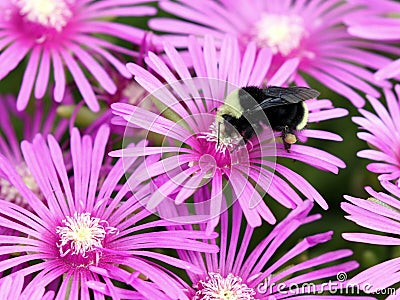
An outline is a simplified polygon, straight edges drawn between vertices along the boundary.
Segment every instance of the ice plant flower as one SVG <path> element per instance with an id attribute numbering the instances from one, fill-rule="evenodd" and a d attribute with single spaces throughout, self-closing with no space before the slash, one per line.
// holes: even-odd
<path id="1" fill-rule="evenodd" d="M 40 132 L 44 135 L 52 133 L 56 140 L 61 142 L 62 137 L 66 132 L 68 128 L 68 121 L 57 117 L 56 110 L 57 106 L 53 106 L 46 108 L 43 102 L 37 102 L 34 106 L 33 112 L 17 111 L 15 104 L 15 97 L 10 95 L 0 96 L 0 154 L 6 157 L 12 163 L 23 180 L 26 184 L 38 197 L 42 198 L 39 187 L 34 179 L 23 158 L 20 148 L 20 142 L 23 140 L 32 141 L 35 135 Z M 0 199 L 11 201 L 18 205 L 28 208 L 26 200 L 22 197 L 14 187 L 12 187 L 7 179 L 7 174 L 3 174 L 0 170 Z M 16 123 L 22 125 L 22 135 L 17 133 Z M 67 92 L 65 102 L 68 103 L 73 100 Z"/>
<path id="2" fill-rule="evenodd" d="M 0 285 L 10 276 L 32 276 L 25 288 L 24 292 L 33 293 L 39 285 L 53 291 L 56 299 L 89 299 L 91 293 L 88 288 L 94 289 L 94 298 L 99 298 L 98 285 L 105 284 L 115 300 L 113 285 L 118 280 L 128 284 L 137 295 L 136 299 L 148 299 L 147 295 L 153 295 L 162 299 L 169 297 L 175 299 L 186 299 L 180 283 L 164 269 L 158 266 L 156 261 L 162 262 L 168 265 L 200 272 L 197 267 L 180 260 L 152 250 L 156 248 L 189 249 L 203 251 L 218 251 L 217 247 L 197 241 L 205 238 L 205 233 L 200 231 L 179 231 L 174 234 L 165 230 L 162 226 L 172 226 L 168 221 L 150 220 L 146 217 L 152 214 L 140 206 L 139 198 L 148 196 L 146 189 L 131 189 L 135 177 L 130 178 L 131 185 L 121 183 L 124 173 L 121 160 L 117 161 L 111 170 L 103 177 L 100 172 L 110 131 L 108 127 L 102 126 L 94 139 L 88 135 L 81 137 L 76 127 L 71 133 L 71 153 L 73 165 L 73 172 L 67 173 L 61 148 L 53 136 L 49 135 L 46 139 L 38 134 L 31 143 L 24 140 L 21 146 L 22 152 L 27 165 L 46 199 L 44 203 L 27 186 L 14 168 L 13 164 L 4 157 L 0 155 L 0 170 L 8 175 L 10 182 L 31 206 L 32 212 L 10 202 L 0 200 L 0 226 L 19 231 L 21 236 L 0 235 L 0 255 L 8 255 L 15 256 L 0 262 L 0 272 L 13 270 L 11 274 L 0 279 Z M 132 159 L 133 167 L 141 168 L 138 160 Z M 157 232 L 149 232 L 148 228 L 157 229 Z"/>
<path id="3" fill-rule="evenodd" d="M 180 47 L 187 47 L 186 35 L 191 34 L 198 36 L 209 34 L 221 40 L 225 33 L 236 35 L 244 49 L 249 42 L 254 41 L 259 48 L 267 47 L 275 54 L 272 62 L 270 71 L 274 71 L 285 61 L 292 58 L 299 58 L 298 72 L 294 73 L 294 79 L 297 85 L 305 85 L 305 75 L 312 77 L 339 94 L 351 100 L 355 106 L 362 107 L 365 102 L 356 90 L 379 97 L 379 92 L 373 85 L 380 87 L 390 87 L 390 83 L 386 81 L 377 81 L 369 69 L 376 70 L 389 63 L 390 59 L 373 52 L 385 47 L 373 42 L 368 42 L 350 35 L 343 23 L 343 19 L 358 7 L 340 0 L 332 1 L 321 1 L 317 0 L 303 1 L 226 0 L 218 1 L 204 1 L 200 3 L 186 0 L 166 0 L 160 2 L 160 7 L 167 12 L 176 16 L 181 19 L 161 18 L 153 18 L 149 21 L 149 25 L 152 29 L 165 33 L 163 38 Z"/>
<path id="4" fill-rule="evenodd" d="M 398 57 L 400 56 L 400 49 L 398 46 L 400 39 L 400 3 L 396 1 L 386 0 L 346 0 L 349 2 L 358 5 L 359 9 L 352 14 L 345 18 L 345 22 L 348 26 L 348 31 L 351 35 L 371 41 L 374 41 L 377 45 L 377 50 L 388 53 L 393 54 Z M 382 66 L 380 70 L 376 72 L 375 76 L 378 80 L 392 78 L 394 77 L 399 79 L 398 75 L 400 74 L 400 59 L 395 59 L 394 61 Z"/>
<path id="5" fill-rule="evenodd" d="M 209 230 L 218 224 L 218 216 L 222 209 L 222 194 L 226 188 L 231 190 L 235 200 L 239 201 L 249 224 L 254 227 L 261 225 L 263 219 L 273 224 L 276 219 L 262 198 L 266 192 L 278 202 L 289 208 L 294 208 L 304 201 L 291 186 L 290 183 L 307 198 L 317 201 L 323 208 L 327 209 L 327 204 L 322 197 L 303 177 L 281 164 L 275 165 L 274 155 L 298 160 L 320 169 L 336 173 L 345 166 L 341 160 L 323 151 L 309 146 L 298 144 L 292 145 L 291 152 L 286 151 L 281 143 L 275 144 L 268 128 L 244 145 L 240 143 L 240 136 L 220 138 L 215 121 L 215 111 L 223 102 L 226 95 L 240 87 L 254 85 L 260 87 L 270 66 L 272 51 L 266 48 L 257 52 L 255 42 L 250 43 L 246 49 L 242 58 L 239 54 L 239 44 L 235 38 L 225 37 L 219 54 L 212 37 L 207 36 L 203 48 L 195 37 L 189 37 L 189 57 L 194 65 L 193 78 L 183 59 L 176 49 L 166 42 L 164 49 L 168 66 L 161 58 L 150 52 L 146 63 L 159 77 L 154 76 L 150 72 L 135 64 L 128 64 L 128 68 L 140 84 L 159 102 L 166 107 L 165 116 L 153 113 L 136 106 L 116 103 L 112 107 L 115 114 L 122 118 L 115 121 L 128 126 L 138 126 L 166 137 L 164 146 L 147 146 L 142 149 L 123 149 L 110 154 L 127 158 L 153 154 L 162 154 L 162 160 L 143 170 L 143 179 L 153 178 L 158 188 L 145 204 L 149 209 L 153 209 L 169 196 L 178 206 L 194 194 L 195 201 L 205 203 L 202 211 L 210 215 Z M 307 102 L 309 113 L 308 121 L 312 123 L 348 114 L 346 110 L 332 107 L 330 100 L 312 100 Z M 267 84 L 280 86 L 286 81 L 297 64 L 296 60 L 289 60 L 268 80 Z M 299 139 L 316 138 L 332 140 L 341 140 L 339 136 L 325 131 L 306 129 L 298 134 Z M 157 78 L 165 79 L 166 85 Z M 279 175 L 273 173 L 275 169 Z"/>
<path id="6" fill-rule="evenodd" d="M 268 233 L 263 232 L 264 238 L 255 246 L 249 245 L 258 231 L 247 225 L 242 226 L 242 211 L 236 202 L 233 206 L 232 214 L 226 213 L 221 214 L 220 239 L 220 252 L 203 256 L 189 251 L 178 251 L 179 258 L 198 265 L 203 270 L 202 274 L 188 274 L 190 280 L 187 289 L 188 296 L 193 300 L 224 299 L 231 299 L 262 300 L 288 298 L 293 299 L 354 299 L 367 299 L 363 297 L 338 296 L 338 291 L 347 285 L 344 274 L 357 268 L 359 263 L 352 261 L 342 261 L 352 255 L 352 251 L 345 249 L 327 252 L 311 258 L 298 258 L 311 249 L 320 247 L 331 239 L 333 232 L 331 231 L 308 236 L 293 245 L 289 240 L 297 229 L 305 224 L 318 220 L 321 215 L 308 215 L 313 205 L 311 201 L 305 201 L 294 210 Z M 329 295 L 327 280 L 336 288 L 336 295 Z M 243 238 L 240 238 L 242 229 L 244 233 Z M 324 290 L 327 294 L 323 295 Z"/>
<path id="7" fill-rule="evenodd" d="M 384 94 L 387 104 L 387 108 L 376 98 L 369 96 L 367 98 L 375 111 L 375 114 L 363 109 L 358 110 L 362 116 L 354 117 L 352 119 L 354 123 L 358 124 L 363 131 L 357 134 L 359 138 L 366 141 L 372 149 L 363 150 L 356 154 L 360 157 L 376 161 L 367 165 L 367 169 L 372 172 L 380 174 L 379 180 L 388 180 L 399 181 L 400 175 L 400 156 L 399 152 L 400 146 L 400 136 L 399 132 L 400 128 L 400 85 L 396 85 L 394 91 L 388 90 L 384 90 Z"/>
<path id="8" fill-rule="evenodd" d="M 55 86 L 54 93 L 54 101 L 62 102 L 66 85 L 66 70 L 70 73 L 83 98 L 91 110 L 98 111 L 99 105 L 90 82 L 84 73 L 87 72 L 97 80 L 100 85 L 109 93 L 113 94 L 117 90 L 115 85 L 96 57 L 100 57 L 108 62 L 124 76 L 129 79 L 130 75 L 126 70 L 124 63 L 115 56 L 113 52 L 130 55 L 137 56 L 135 52 L 123 47 L 114 44 L 101 37 L 103 35 L 124 40 L 139 46 L 145 36 L 145 31 L 113 21 L 115 17 L 130 17 L 151 15 L 156 12 L 155 8 L 140 5 L 151 0 L 103 0 L 99 1 L 87 0 L 3 0 L 0 5 L 1 12 L 0 19 L 0 80 L 18 66 L 24 58 L 28 59 L 17 101 L 18 110 L 24 110 L 34 89 L 34 97 L 38 99 L 43 97 L 46 91 L 51 73 L 53 74 Z"/>
<path id="9" fill-rule="evenodd" d="M 380 182 L 386 192 L 376 192 L 370 187 L 366 187 L 366 191 L 372 196 L 366 200 L 349 196 L 344 196 L 350 203 L 344 202 L 340 205 L 344 211 L 349 214 L 346 218 L 359 225 L 368 229 L 382 233 L 384 234 L 366 233 L 343 233 L 343 238 L 349 241 L 358 242 L 369 244 L 388 246 L 400 246 L 400 233 L 399 229 L 400 213 L 400 188 L 392 183 L 385 181 Z M 377 291 L 381 291 L 395 284 L 400 282 L 399 276 L 400 266 L 400 258 L 398 257 L 379 264 L 361 272 L 350 280 L 350 283 L 366 288 L 368 293 Z M 396 292 L 386 299 L 397 299 L 400 289 L 396 289 Z"/>

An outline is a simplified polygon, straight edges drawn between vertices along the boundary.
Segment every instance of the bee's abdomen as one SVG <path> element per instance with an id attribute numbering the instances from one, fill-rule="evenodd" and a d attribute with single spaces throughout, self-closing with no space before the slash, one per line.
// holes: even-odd
<path id="1" fill-rule="evenodd" d="M 280 106 L 272 107 L 264 110 L 271 127 L 273 130 L 278 131 L 282 130 L 287 127 L 293 130 L 296 129 L 297 125 L 301 123 L 303 119 L 304 113 L 304 108 L 302 102 L 298 103 Z"/>

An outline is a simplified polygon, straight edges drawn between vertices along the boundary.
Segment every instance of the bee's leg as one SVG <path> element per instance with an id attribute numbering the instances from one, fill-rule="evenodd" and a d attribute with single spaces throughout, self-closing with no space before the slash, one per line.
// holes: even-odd
<path id="1" fill-rule="evenodd" d="M 289 153 L 290 153 L 291 144 L 288 143 L 284 141 L 283 143 L 284 145 L 285 150 Z"/>
<path id="2" fill-rule="evenodd" d="M 253 125 L 244 129 L 241 134 L 243 139 L 244 144 L 245 144 L 249 143 L 251 138 L 258 132 L 258 127 L 260 127 L 260 125 Z"/>
<path id="3" fill-rule="evenodd" d="M 294 134 L 289 130 L 288 126 L 285 126 L 282 131 L 282 135 L 281 136 L 284 147 L 285 150 L 289 153 L 290 153 L 291 143 L 289 143 L 287 142 L 287 138 L 288 134 Z"/>
<path id="4" fill-rule="evenodd" d="M 219 148 L 220 140 L 220 132 L 221 122 L 216 122 L 218 123 L 217 134 L 217 148 Z"/>
<path id="5" fill-rule="evenodd" d="M 287 152 L 290 153 L 291 144 L 288 143 L 283 140 L 284 147 Z"/>
<path id="6" fill-rule="evenodd" d="M 242 133 L 243 140 L 246 142 L 250 139 L 251 139 L 251 138 L 254 134 L 255 133 L 252 127 L 249 127 L 245 129 Z"/>

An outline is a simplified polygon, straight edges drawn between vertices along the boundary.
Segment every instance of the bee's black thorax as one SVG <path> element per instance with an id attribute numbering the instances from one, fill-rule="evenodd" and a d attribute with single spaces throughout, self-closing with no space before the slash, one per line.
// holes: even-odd
<path id="1" fill-rule="evenodd" d="M 248 110 L 252 109 L 256 103 L 260 103 L 265 97 L 266 96 L 264 92 L 260 88 L 253 86 L 249 86 L 243 88 L 239 90 L 239 94 L 240 104 L 245 111 Z"/>
<path id="2" fill-rule="evenodd" d="M 256 132 L 255 130 L 260 126 L 257 124 L 251 124 L 248 119 L 243 116 L 239 118 L 235 118 L 229 115 L 223 115 L 224 120 L 232 126 L 226 126 L 225 129 L 227 134 L 230 135 L 236 130 L 243 138 L 245 142 L 251 138 Z"/>

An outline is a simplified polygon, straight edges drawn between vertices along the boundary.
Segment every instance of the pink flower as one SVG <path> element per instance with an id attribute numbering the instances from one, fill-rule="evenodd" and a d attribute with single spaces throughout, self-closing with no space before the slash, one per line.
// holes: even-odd
<path id="1" fill-rule="evenodd" d="M 328 252 L 323 250 L 327 242 L 331 240 L 333 233 L 332 231 L 310 235 L 300 240 L 292 236 L 304 225 L 311 223 L 317 226 L 316 220 L 321 219 L 320 215 L 309 215 L 314 203 L 310 201 L 305 201 L 285 217 L 281 222 L 265 232 L 265 228 L 259 232 L 243 222 L 243 215 L 239 204 L 235 202 L 230 213 L 226 212 L 221 215 L 221 223 L 219 229 L 220 239 L 209 242 L 218 245 L 221 250 L 217 253 L 208 253 L 204 255 L 191 251 L 179 250 L 178 254 L 181 259 L 196 265 L 202 270 L 201 274 L 188 273 L 189 281 L 186 288 L 188 297 L 193 300 L 218 299 L 227 299 L 221 295 L 231 295 L 232 299 L 262 300 L 281 299 L 372 299 L 363 297 L 342 295 L 338 290 L 347 286 L 347 282 L 340 276 L 357 268 L 359 263 L 346 259 L 353 254 L 351 250 L 343 249 Z M 323 252 L 313 258 L 303 254 L 319 249 Z M 335 289 L 336 295 L 329 294 L 328 280 Z M 178 226 L 174 229 L 190 229 L 191 226 Z M 263 237 L 258 243 L 253 242 L 259 237 Z M 201 224 L 201 228 L 205 229 L 205 224 Z M 308 289 L 304 288 L 307 284 Z"/>
<path id="2" fill-rule="evenodd" d="M 400 49 L 397 44 L 400 40 L 400 20 L 398 16 L 400 13 L 400 3 L 396 1 L 386 0 L 348 0 L 349 3 L 358 5 L 358 9 L 352 14 L 346 17 L 345 21 L 348 26 L 348 31 L 351 35 L 371 41 L 376 42 L 376 49 L 384 53 L 394 54 L 396 57 L 400 56 Z M 395 59 L 394 61 L 385 63 L 376 73 L 375 76 L 378 80 L 393 78 L 400 79 L 400 59 Z"/>
<path id="3" fill-rule="evenodd" d="M 11 274 L 1 279 L 0 284 L 4 284 L 8 277 L 20 275 L 31 278 L 23 293 L 34 293 L 38 286 L 54 291 L 55 298 L 88 299 L 90 295 L 89 288 L 93 289 L 95 298 L 101 295 L 97 290 L 102 288 L 105 282 L 112 297 L 115 293 L 112 281 L 125 283 L 131 287 L 136 295 L 136 299 L 148 299 L 146 295 L 160 296 L 160 298 L 187 299 L 182 290 L 182 284 L 167 271 L 155 263 L 156 261 L 195 272 L 201 272 L 196 266 L 154 251 L 154 248 L 186 249 L 216 252 L 218 247 L 197 241 L 206 238 L 205 232 L 189 230 L 172 234 L 162 228 L 175 224 L 167 221 L 149 220 L 151 213 L 143 209 L 139 200 L 148 194 L 147 188 L 137 181 L 135 175 L 128 179 L 129 183 L 120 184 L 124 174 L 124 168 L 120 159 L 105 176 L 101 176 L 101 169 L 105 154 L 105 146 L 109 138 L 109 128 L 103 125 L 94 139 L 88 135 L 81 137 L 76 127 L 71 133 L 71 142 L 72 172 L 67 173 L 61 148 L 53 136 L 49 135 L 46 139 L 38 134 L 31 143 L 24 140 L 21 146 L 22 152 L 27 165 L 47 202 L 43 202 L 30 189 L 19 175 L 12 164 L 4 156 L 0 156 L 0 170 L 7 175 L 11 184 L 26 200 L 32 208 L 32 212 L 10 202 L 0 200 L 0 226 L 19 231 L 21 236 L 0 235 L 0 255 L 14 255 L 14 257 L 0 261 L 0 272 L 11 271 Z M 131 159 L 132 167 L 142 168 L 139 160 Z M 151 233 L 146 229 L 158 229 Z"/>
<path id="4" fill-rule="evenodd" d="M 32 141 L 35 135 L 40 132 L 44 135 L 52 133 L 56 140 L 61 142 L 63 136 L 68 130 L 68 121 L 57 116 L 57 105 L 46 108 L 43 102 L 36 102 L 31 113 L 24 111 L 17 111 L 15 105 L 15 97 L 10 95 L 5 96 L 0 96 L 0 154 L 6 157 L 12 163 L 19 174 L 36 195 L 44 200 L 39 188 L 24 160 L 20 148 L 20 142 L 23 140 Z M 11 201 L 18 205 L 29 209 L 28 203 L 7 180 L 8 174 L 3 174 L 0 170 L 0 199 Z M 67 92 L 65 102 L 69 103 L 73 100 L 69 92 Z M 17 129 L 22 124 L 22 135 L 18 134 L 19 128 Z"/>
<path id="5" fill-rule="evenodd" d="M 299 58 L 298 72 L 294 73 L 294 80 L 297 85 L 305 86 L 306 77 L 310 76 L 317 80 L 337 93 L 347 97 L 356 107 L 362 107 L 366 101 L 357 93 L 357 90 L 379 98 L 380 92 L 372 86 L 391 87 L 390 83 L 386 81 L 377 81 L 367 67 L 377 71 L 391 60 L 373 52 L 385 47 L 373 42 L 366 41 L 350 36 L 342 21 L 355 10 L 357 6 L 340 0 L 326 1 L 315 0 L 303 1 L 228 0 L 195 2 L 188 0 L 166 1 L 160 1 L 160 7 L 167 12 L 176 16 L 181 19 L 161 18 L 152 18 L 148 24 L 152 29 L 167 33 L 161 37 L 179 47 L 187 47 L 186 35 L 191 34 L 197 36 L 212 35 L 221 41 L 226 33 L 237 36 L 243 50 L 249 42 L 254 41 L 259 48 L 268 47 L 274 54 L 270 70 L 271 74 L 287 60 L 293 58 Z"/>
<path id="6" fill-rule="evenodd" d="M 350 203 L 344 202 L 340 205 L 344 211 L 349 214 L 346 218 L 365 228 L 383 233 L 384 234 L 366 233 L 344 233 L 343 238 L 350 241 L 376 245 L 391 246 L 400 246 L 400 222 L 400 189 L 395 185 L 386 181 L 380 181 L 386 192 L 376 192 L 370 187 L 364 188 L 372 196 L 366 200 L 349 196 L 344 196 Z M 360 273 L 350 280 L 350 284 L 355 284 L 366 289 L 369 294 L 378 290 L 382 291 L 400 281 L 399 275 L 400 267 L 400 258 L 394 258 L 372 267 Z M 396 289 L 396 292 L 386 299 L 397 299 L 400 289 Z"/>
<path id="7" fill-rule="evenodd" d="M 102 39 L 98 35 L 104 35 L 125 40 L 136 45 L 140 44 L 145 36 L 145 32 L 127 25 L 122 24 L 106 19 L 115 17 L 151 15 L 156 12 L 155 8 L 139 5 L 151 0 L 103 0 L 99 1 L 87 0 L 50 0 L 46 1 L 26 0 L 2 0 L 0 6 L 1 12 L 0 21 L 0 80 L 16 68 L 24 58 L 28 59 L 17 101 L 17 110 L 24 110 L 34 89 L 34 97 L 38 99 L 43 97 L 46 91 L 51 73 L 53 73 L 55 85 L 54 94 L 54 101 L 62 102 L 66 85 L 66 77 L 65 70 L 69 71 L 83 98 L 91 110 L 98 111 L 99 105 L 90 82 L 83 72 L 88 72 L 109 93 L 114 94 L 117 88 L 98 60 L 98 56 L 108 62 L 126 78 L 130 77 L 123 63 L 111 52 L 116 52 L 133 56 L 137 56 L 135 52 Z"/>
<path id="8" fill-rule="evenodd" d="M 214 38 L 207 36 L 203 48 L 194 37 L 189 38 L 189 55 L 185 57 L 193 62 L 194 70 L 189 69 L 185 66 L 183 56 L 173 47 L 167 43 L 164 48 L 168 65 L 151 51 L 145 63 L 157 74 L 157 77 L 136 64 L 128 64 L 128 68 L 138 82 L 158 101 L 168 108 L 165 115 L 176 119 L 174 121 L 136 106 L 116 103 L 112 107 L 115 113 L 121 117 L 116 122 L 129 127 L 140 127 L 163 136 L 166 143 L 161 147 L 146 146 L 141 149 L 124 149 L 111 154 L 128 158 L 155 154 L 162 155 L 160 161 L 142 171 L 143 181 L 152 178 L 158 188 L 144 204 L 150 209 L 157 207 L 166 197 L 178 206 L 193 195 L 200 214 L 208 216 L 210 230 L 218 224 L 220 212 L 228 205 L 224 205 L 223 192 L 228 190 L 232 193 L 233 201 L 238 200 L 250 225 L 254 227 L 261 225 L 263 219 L 273 224 L 276 219 L 268 207 L 268 201 L 264 202 L 262 198 L 266 192 L 285 207 L 294 208 L 303 202 L 298 192 L 302 193 L 306 198 L 317 201 L 326 210 L 327 205 L 323 198 L 303 177 L 284 166 L 275 162 L 275 156 L 296 159 L 317 168 L 334 173 L 345 166 L 341 160 L 323 151 L 309 146 L 297 144 L 292 145 L 290 154 L 286 151 L 281 143 L 275 144 L 271 131 L 266 128 L 258 137 L 239 147 L 239 141 L 230 138 L 218 139 L 218 131 L 215 126 L 215 109 L 221 105 L 226 95 L 240 87 L 253 85 L 260 86 L 269 70 L 273 52 L 267 48 L 257 51 L 254 41 L 247 46 L 242 57 L 239 53 L 238 40 L 228 37 L 223 40 L 221 52 L 217 52 Z M 307 105 L 310 112 L 308 120 L 311 123 L 347 115 L 347 110 L 333 108 L 330 100 L 309 100 Z M 297 64 L 297 59 L 287 61 L 267 82 L 271 85 L 283 85 Z M 305 141 L 308 137 L 340 141 L 340 136 L 324 131 L 307 129 L 298 133 L 299 140 Z M 299 191 L 292 189 L 291 184 Z"/>
<path id="9" fill-rule="evenodd" d="M 359 125 L 364 132 L 359 132 L 357 136 L 361 139 L 366 141 L 372 149 L 364 150 L 357 153 L 359 157 L 365 158 L 376 161 L 367 165 L 367 169 L 372 172 L 380 174 L 379 180 L 393 180 L 398 181 L 400 177 L 400 155 L 399 151 L 400 147 L 400 85 L 396 85 L 394 94 L 391 90 L 383 90 L 387 104 L 387 108 L 378 100 L 370 96 L 366 96 L 375 111 L 375 114 L 360 108 L 361 117 L 352 117 L 353 122 Z"/>

